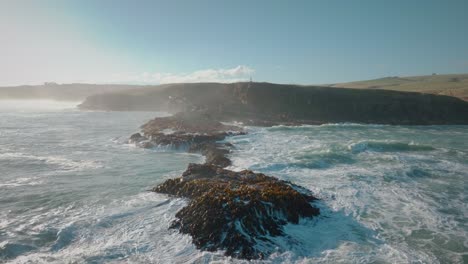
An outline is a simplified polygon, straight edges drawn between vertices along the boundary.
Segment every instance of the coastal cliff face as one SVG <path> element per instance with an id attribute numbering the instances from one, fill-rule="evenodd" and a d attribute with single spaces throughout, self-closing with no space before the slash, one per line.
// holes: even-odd
<path id="1" fill-rule="evenodd" d="M 468 102 L 452 97 L 427 94 L 381 90 L 365 90 L 307 86 L 285 85 L 266 83 L 249 83 L 245 82 L 229 84 L 209 83 L 183 84 L 172 84 L 156 90 L 148 88 L 125 93 L 124 92 L 89 96 L 79 107 L 85 109 L 136 111 L 167 111 L 172 113 L 193 111 L 209 113 L 213 118 L 222 121 L 238 121 L 253 125 L 300 124 L 315 124 L 345 122 L 411 125 L 468 124 Z"/>
<path id="2" fill-rule="evenodd" d="M 210 115 L 193 112 L 182 112 L 173 116 L 156 118 L 141 126 L 143 134 L 135 133 L 130 137 L 129 142 L 147 148 L 158 146 L 169 146 L 203 154 L 206 158 L 204 164 L 190 164 L 181 177 L 169 179 L 151 190 L 157 192 L 190 199 L 189 203 L 176 214 L 176 219 L 170 227 L 190 236 L 198 249 L 210 251 L 223 250 L 227 256 L 246 259 L 261 259 L 282 246 L 276 245 L 273 238 L 284 235 L 283 226 L 289 223 L 298 224 L 300 218 L 309 218 L 319 215 L 320 210 L 312 204 L 316 199 L 310 192 L 304 188 L 276 178 L 248 170 L 238 172 L 224 169 L 231 164 L 228 155 L 232 145 L 220 143 L 227 136 L 243 134 L 242 128 L 226 125 L 214 120 Z"/>

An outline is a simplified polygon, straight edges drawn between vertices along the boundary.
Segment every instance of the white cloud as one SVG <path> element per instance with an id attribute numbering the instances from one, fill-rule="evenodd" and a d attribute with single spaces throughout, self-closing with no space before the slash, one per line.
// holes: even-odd
<path id="1" fill-rule="evenodd" d="M 240 65 L 229 69 L 208 69 L 195 71 L 191 73 L 176 74 L 174 73 L 158 73 L 160 72 L 152 73 L 145 72 L 138 74 L 115 74 L 106 80 L 102 80 L 103 82 L 112 83 L 128 83 L 151 84 L 178 83 L 210 82 L 215 82 L 228 83 L 248 80 L 251 75 L 255 72 L 254 69 L 244 65 Z"/>

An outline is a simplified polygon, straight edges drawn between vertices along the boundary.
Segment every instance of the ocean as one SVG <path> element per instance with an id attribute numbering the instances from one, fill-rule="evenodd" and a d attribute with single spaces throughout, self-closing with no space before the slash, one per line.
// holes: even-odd
<path id="1" fill-rule="evenodd" d="M 189 236 L 168 229 L 177 211 L 187 204 L 186 200 L 150 192 L 151 188 L 167 179 L 180 176 L 190 162 L 204 162 L 202 156 L 164 148 L 142 149 L 127 143 L 128 136 L 139 131 L 139 126 L 152 118 L 167 114 L 151 112 L 115 112 L 81 111 L 75 108 L 76 103 L 26 101 L 20 102 L 0 101 L 0 263 L 242 263 L 247 262 L 226 257 L 220 252 L 203 252 L 196 249 Z M 296 183 L 310 189 L 320 200 L 321 216 L 285 226 L 287 236 L 279 239 L 285 245 L 260 263 L 468 263 L 468 126 L 398 126 L 346 124 L 307 126 L 246 127 L 248 134 L 227 138 L 235 147 L 230 156 L 233 170 L 249 169 Z"/>

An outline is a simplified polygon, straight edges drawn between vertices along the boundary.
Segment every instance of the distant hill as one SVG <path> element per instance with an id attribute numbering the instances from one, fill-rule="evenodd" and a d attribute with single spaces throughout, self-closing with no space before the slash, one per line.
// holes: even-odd
<path id="1" fill-rule="evenodd" d="M 393 90 L 397 91 L 426 93 L 440 95 L 446 95 L 456 97 L 468 102 L 468 74 L 449 74 L 445 75 L 436 75 L 405 77 L 387 77 L 378 79 L 326 85 L 322 87 L 366 89 Z M 150 90 L 153 91 L 164 88 L 173 84 L 144 86 L 140 85 L 99 84 L 84 84 L 80 83 L 64 84 L 47 83 L 43 85 L 28 85 L 5 87 L 0 87 L 0 99 L 48 99 L 74 101 L 81 101 L 91 95 L 124 91 L 129 94 L 128 90 L 135 90 L 136 93 L 143 93 Z"/>
<path id="2" fill-rule="evenodd" d="M 132 89 L 144 87 L 143 86 L 131 85 L 123 85 L 105 84 L 101 85 L 95 84 L 83 84 L 79 83 L 65 84 L 47 83 L 43 85 L 29 85 L 5 87 L 0 87 L 0 99 L 49 99 L 67 101 L 82 101 L 87 97 L 91 95 Z"/>
<path id="3" fill-rule="evenodd" d="M 401 91 L 415 92 L 428 93 L 432 94 L 453 96 L 468 101 L 468 74 L 449 74 L 445 75 L 434 75 L 424 76 L 402 77 L 394 76 L 396 77 L 387 77 L 378 79 L 345 83 L 341 83 L 330 85 L 330 87 L 355 88 L 360 89 L 381 89 Z"/>
<path id="4" fill-rule="evenodd" d="M 443 75 L 412 77 L 392 77 L 366 81 L 322 86 L 309 86 L 244 82 L 227 84 L 223 83 L 183 83 L 149 86 L 127 85 L 63 84 L 49 83 L 37 86 L 0 87 L 0 99 L 49 99 L 75 101 L 83 101 L 80 107 L 84 109 L 119 111 L 166 111 L 174 113 L 181 111 L 199 111 L 210 115 L 218 120 L 227 121 L 241 121 L 247 124 L 263 125 L 280 124 L 317 124 L 333 122 L 347 122 L 416 125 L 441 124 L 468 124 L 468 103 L 458 98 L 468 99 L 466 95 L 468 78 L 468 74 L 463 75 Z M 360 89 L 340 88 L 336 86 L 353 87 Z"/>
<path id="5" fill-rule="evenodd" d="M 290 85 L 266 83 L 256 83 L 243 82 L 230 84 L 218 83 L 199 83 L 171 84 L 150 88 L 144 88 L 90 96 L 79 107 L 83 109 L 126 111 L 166 111 L 170 112 L 191 111 L 198 111 L 206 114 L 217 120 L 224 121 L 241 121 L 247 124 L 262 125 L 289 124 L 313 124 L 347 122 L 389 124 L 416 125 L 443 124 L 468 124 L 468 102 L 448 96 L 374 89 L 356 89 Z"/>

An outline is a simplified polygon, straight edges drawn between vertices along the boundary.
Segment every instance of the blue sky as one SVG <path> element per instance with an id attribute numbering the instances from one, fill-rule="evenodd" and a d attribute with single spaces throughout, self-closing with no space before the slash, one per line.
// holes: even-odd
<path id="1" fill-rule="evenodd" d="M 254 80 L 284 83 L 313 84 L 333 83 L 391 76 L 425 75 L 433 73 L 468 73 L 468 0 L 434 1 L 427 0 L 397 1 L 370 0 L 287 1 L 259 0 L 255 1 L 175 0 L 170 1 L 90 0 L 73 1 L 59 0 L 26 1 L 22 0 L 0 0 L 0 31 L 2 35 L 0 50 L 0 85 L 11 85 L 49 81 L 66 82 L 127 83 L 155 83 L 191 81 L 230 81 L 247 80 L 251 75 Z"/>

